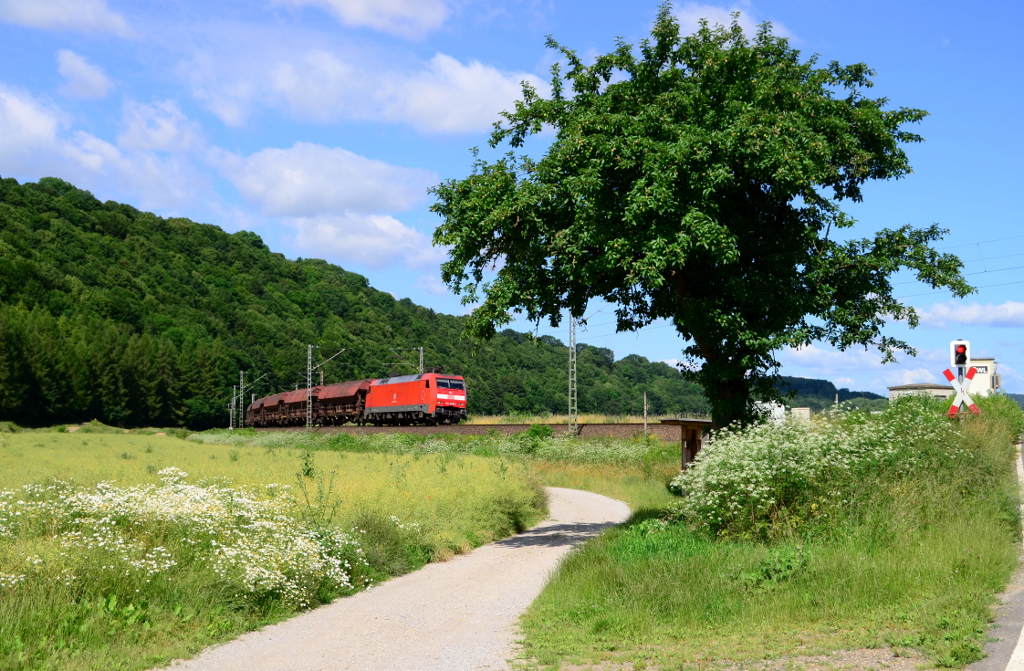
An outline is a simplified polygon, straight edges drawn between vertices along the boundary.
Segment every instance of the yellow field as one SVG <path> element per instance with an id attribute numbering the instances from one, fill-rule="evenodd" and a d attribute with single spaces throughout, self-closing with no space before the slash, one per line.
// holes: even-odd
<path id="1" fill-rule="evenodd" d="M 218 479 L 235 486 L 280 484 L 296 488 L 308 458 L 318 477 L 301 479 L 311 494 L 330 487 L 330 502 L 339 501 L 338 526 L 370 509 L 422 524 L 438 558 L 490 540 L 487 533 L 480 534 L 483 511 L 466 502 L 489 500 L 504 493 L 522 495 L 522 488 L 532 481 L 525 464 L 465 455 L 406 455 L 355 453 L 201 444 L 167 436 L 124 434 L 26 432 L 0 435 L 0 490 L 53 480 L 69 480 L 80 486 L 91 486 L 102 481 L 113 481 L 119 486 L 160 482 L 156 472 L 171 466 L 187 471 L 190 482 Z"/>

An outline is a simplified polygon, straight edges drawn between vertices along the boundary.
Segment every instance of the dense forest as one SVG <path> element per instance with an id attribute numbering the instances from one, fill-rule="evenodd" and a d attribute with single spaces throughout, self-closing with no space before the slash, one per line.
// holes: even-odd
<path id="1" fill-rule="evenodd" d="M 509 331 L 481 344 L 462 339 L 463 319 L 438 313 L 370 287 L 366 278 L 318 259 L 290 260 L 269 250 L 255 233 L 233 233 L 181 218 L 164 218 L 112 201 L 103 202 L 57 178 L 44 178 L 35 184 L 0 178 L 0 419 L 35 425 L 96 420 L 120 426 L 188 426 L 195 429 L 227 424 L 228 401 L 242 369 L 249 380 L 267 374 L 252 391 L 259 396 L 304 384 L 307 344 L 319 345 L 318 356 L 346 351 L 325 366 L 326 382 L 407 372 L 417 355 L 391 348 L 425 347 L 426 364 L 467 376 L 472 414 L 563 412 L 567 404 L 565 343 Z M 579 410 L 612 414 L 641 411 L 644 390 L 653 414 L 706 412 L 709 408 L 699 388 L 670 366 L 634 355 L 616 361 L 611 350 L 578 344 Z"/>

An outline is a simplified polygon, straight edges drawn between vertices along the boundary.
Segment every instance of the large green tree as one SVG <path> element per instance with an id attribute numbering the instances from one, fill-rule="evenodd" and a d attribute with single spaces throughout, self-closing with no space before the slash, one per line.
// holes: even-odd
<path id="1" fill-rule="evenodd" d="M 777 395 L 778 350 L 824 340 L 841 349 L 857 345 L 877 347 L 886 360 L 913 347 L 880 332 L 887 318 L 918 324 L 914 310 L 892 296 L 891 274 L 906 267 L 930 287 L 948 287 L 959 297 L 972 291 L 960 275 L 961 261 L 928 246 L 945 232 L 936 226 L 879 231 L 871 238 L 836 241 L 836 230 L 854 225 L 839 207 L 843 201 L 860 201 L 866 181 L 899 178 L 912 172 L 903 146 L 922 139 L 904 128 L 927 115 L 921 109 L 889 108 L 887 99 L 866 97 L 873 73 L 865 64 L 820 66 L 816 58 L 805 59 L 766 24 L 749 40 L 734 19 L 731 27 L 702 25 L 696 33 L 683 37 L 669 3 L 661 5 L 651 36 L 635 47 L 625 43 L 588 65 L 573 51 L 548 38 L 566 66 L 553 67 L 550 98 L 524 83 L 522 100 L 495 125 L 490 146 L 511 145 L 508 153 L 491 163 L 478 157 L 471 176 L 436 185 L 434 210 L 444 218 L 433 239 L 451 250 L 442 279 L 468 303 L 480 301 L 467 327 L 477 337 L 489 337 L 516 312 L 557 325 L 564 311 L 581 319 L 589 301 L 598 297 L 616 305 L 618 330 L 635 330 L 663 317 L 671 320 L 687 344 L 683 353 L 693 361 L 692 377 L 705 388 L 717 427 L 752 418 L 751 398 Z M 530 143 L 550 143 L 540 159 L 531 158 L 524 145 Z"/>

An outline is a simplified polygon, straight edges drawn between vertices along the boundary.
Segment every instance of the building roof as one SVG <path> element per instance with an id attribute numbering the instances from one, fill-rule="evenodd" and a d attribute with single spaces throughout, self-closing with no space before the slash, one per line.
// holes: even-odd
<path id="1" fill-rule="evenodd" d="M 901 385 L 889 386 L 887 390 L 891 391 L 932 390 L 939 390 L 948 391 L 952 394 L 954 390 L 948 384 L 930 383 L 912 383 Z"/>

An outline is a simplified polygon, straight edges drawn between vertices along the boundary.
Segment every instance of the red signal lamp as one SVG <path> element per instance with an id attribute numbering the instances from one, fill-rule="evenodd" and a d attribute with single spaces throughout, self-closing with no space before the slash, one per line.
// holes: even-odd
<path id="1" fill-rule="evenodd" d="M 966 367 L 970 365 L 970 345 L 968 341 L 962 340 L 959 340 L 950 342 L 951 364 L 955 367 Z"/>

